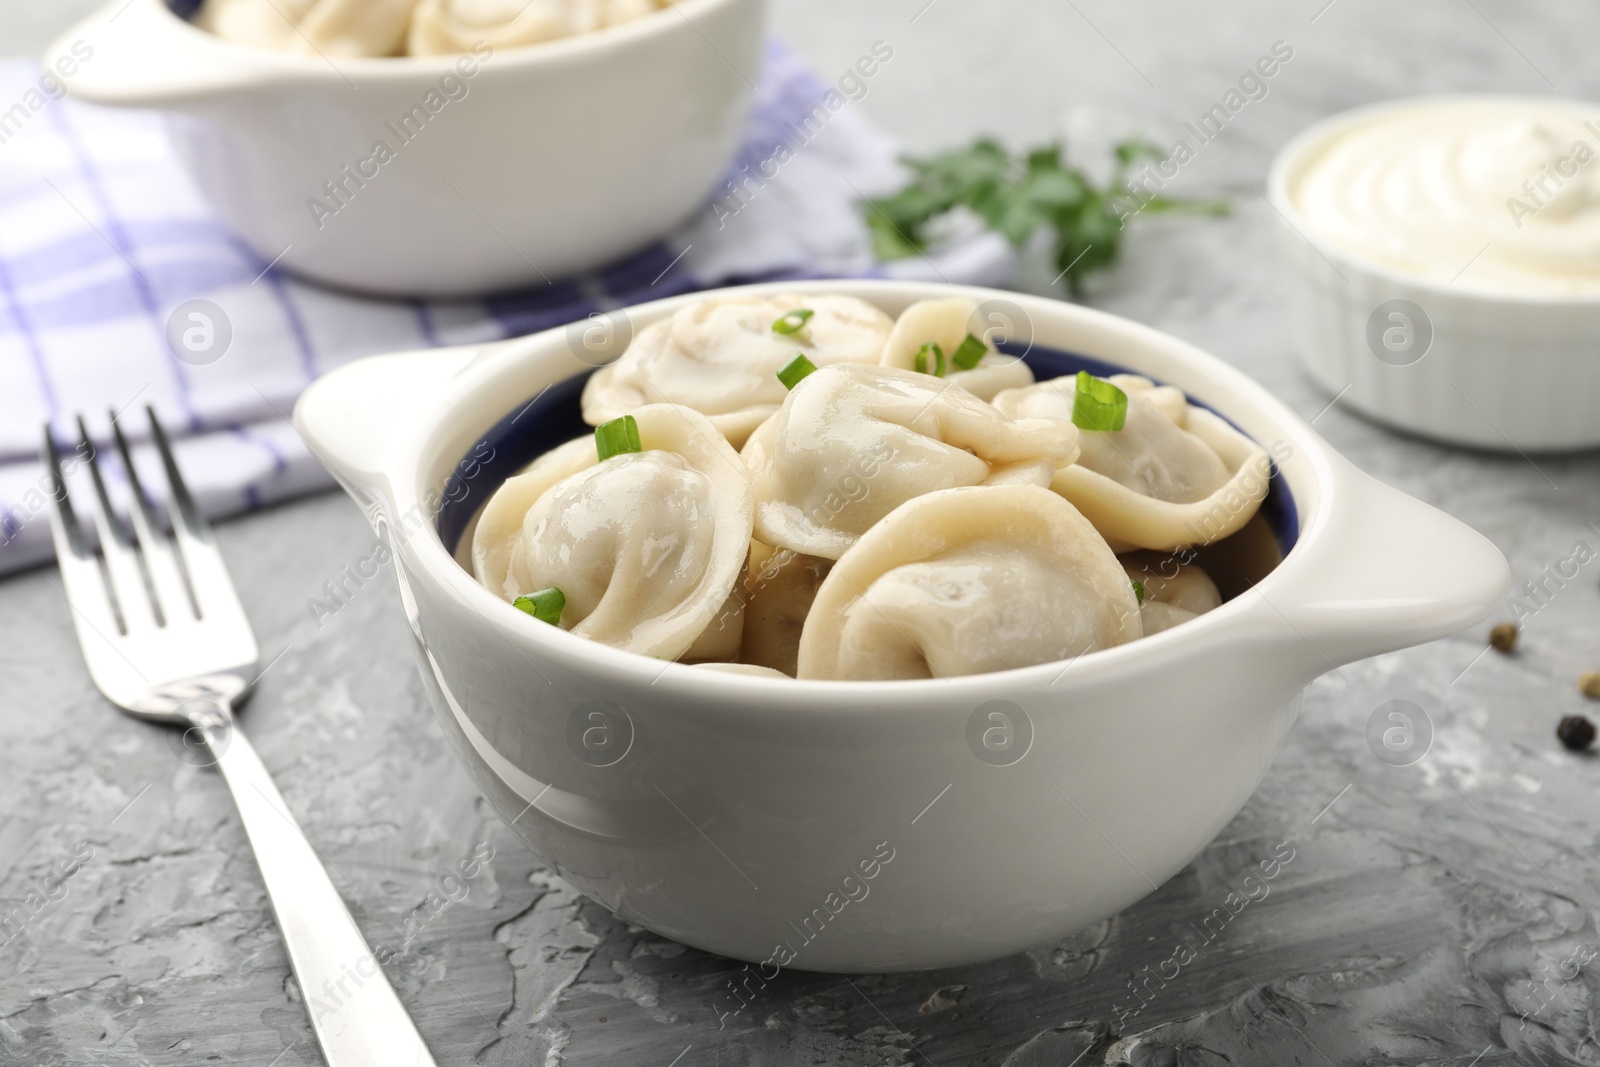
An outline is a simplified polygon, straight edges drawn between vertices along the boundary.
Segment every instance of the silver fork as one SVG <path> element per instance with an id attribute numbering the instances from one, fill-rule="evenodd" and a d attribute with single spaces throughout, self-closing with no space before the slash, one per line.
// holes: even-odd
<path id="1" fill-rule="evenodd" d="M 60 568 L 80 645 L 93 681 L 106 698 L 135 717 L 181 726 L 209 752 L 231 791 L 261 871 L 294 970 L 308 1005 L 317 1004 L 311 1020 L 329 1067 L 435 1067 L 433 1059 L 337 893 L 318 856 L 293 819 L 258 756 L 236 725 L 233 710 L 248 694 L 259 660 L 256 642 L 209 527 L 183 482 L 168 440 L 152 409 L 146 409 L 168 483 L 173 539 L 169 540 L 133 465 L 126 440 L 113 414 L 112 433 L 132 490 L 131 536 L 113 511 L 94 449 L 80 416 L 78 457 L 89 467 L 100 552 L 92 546 L 68 496 L 66 464 L 47 424 L 43 446 L 53 483 L 51 524 Z"/>

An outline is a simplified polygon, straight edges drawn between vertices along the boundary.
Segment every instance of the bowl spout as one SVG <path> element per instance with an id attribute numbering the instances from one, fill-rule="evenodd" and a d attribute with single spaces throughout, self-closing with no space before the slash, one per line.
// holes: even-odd
<path id="1" fill-rule="evenodd" d="M 1503 602 L 1510 585 L 1510 569 L 1502 553 L 1488 540 L 1464 523 L 1365 474 L 1336 459 L 1334 506 L 1322 508 L 1317 523 L 1327 527 L 1310 547 L 1311 555 L 1253 592 L 1268 622 L 1289 624 L 1284 640 L 1300 647 L 1308 663 L 1321 670 L 1445 637 L 1482 621 Z"/>
<path id="2" fill-rule="evenodd" d="M 275 69 L 287 66 L 280 57 L 252 49 L 219 49 L 210 35 L 177 16 L 163 0 L 113 0 L 71 28 L 45 51 L 42 61 L 47 69 L 61 72 L 73 96 L 99 105 L 201 111 L 215 94 L 262 83 L 279 76 Z"/>
<path id="3" fill-rule="evenodd" d="M 322 376 L 303 392 L 295 407 L 294 424 L 312 451 L 364 510 L 393 504 L 392 485 L 412 467 L 401 436 L 413 428 L 417 420 L 435 405 L 450 382 L 496 346 L 472 345 L 360 359 Z"/>

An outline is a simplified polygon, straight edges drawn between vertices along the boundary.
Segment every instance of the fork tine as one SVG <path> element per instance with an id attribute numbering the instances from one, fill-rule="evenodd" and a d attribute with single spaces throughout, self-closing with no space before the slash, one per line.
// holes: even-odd
<path id="1" fill-rule="evenodd" d="M 158 618 L 163 625 L 169 625 L 189 615 L 198 618 L 198 609 L 194 606 L 192 596 L 174 553 L 144 488 L 116 414 L 112 412 L 111 422 L 115 443 L 128 478 L 134 503 L 130 516 L 155 596 Z"/>
<path id="2" fill-rule="evenodd" d="M 170 441 L 152 406 L 146 406 L 153 439 L 160 454 L 168 482 L 172 525 L 198 613 L 202 619 L 237 616 L 243 619 L 243 611 L 210 527 L 190 493 L 176 462 Z"/>
<path id="3" fill-rule="evenodd" d="M 52 484 L 52 504 L 53 530 L 59 527 L 63 543 L 58 545 L 58 549 L 64 546 L 67 550 L 64 554 L 77 561 L 87 561 L 93 559 L 93 551 L 89 546 L 67 490 L 63 458 L 53 435 L 50 425 L 46 423 L 43 430 L 43 442 L 42 455 L 47 465 Z"/>
<path id="4" fill-rule="evenodd" d="M 174 532 L 180 536 L 180 544 L 191 540 L 211 544 L 215 541 L 209 524 L 199 510 L 177 466 L 169 439 L 152 406 L 147 405 L 146 410 L 155 444 L 161 457 L 169 486 L 171 506 L 174 512 Z"/>
<path id="5" fill-rule="evenodd" d="M 69 495 L 63 458 L 48 423 L 44 426 L 42 451 L 52 482 L 50 525 L 67 598 L 74 611 L 96 631 L 105 636 L 120 629 L 113 602 L 98 560 L 88 542 Z"/>
<path id="6" fill-rule="evenodd" d="M 123 623 L 124 632 L 131 633 L 149 628 L 157 622 L 152 610 L 152 599 L 147 592 L 144 573 L 137 555 L 137 549 L 126 531 L 117 520 L 100 468 L 98 454 L 93 448 L 83 419 L 80 415 L 77 420 L 81 444 L 88 452 L 87 462 L 93 487 L 94 517 L 112 593 Z"/>

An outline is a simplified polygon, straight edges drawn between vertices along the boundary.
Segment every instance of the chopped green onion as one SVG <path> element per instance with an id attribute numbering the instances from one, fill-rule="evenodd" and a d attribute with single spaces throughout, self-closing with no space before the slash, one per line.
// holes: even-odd
<path id="1" fill-rule="evenodd" d="M 1080 371 L 1077 375 L 1071 422 L 1081 429 L 1104 432 L 1120 431 L 1124 426 L 1128 401 L 1127 395 L 1111 382 L 1092 376 L 1086 371 Z"/>
<path id="2" fill-rule="evenodd" d="M 602 462 L 619 454 L 643 452 L 637 422 L 632 415 L 625 415 L 596 427 L 595 435 L 598 458 Z"/>
<path id="3" fill-rule="evenodd" d="M 915 357 L 915 370 L 920 373 L 931 373 L 933 376 L 943 378 L 947 370 L 946 358 L 942 349 L 937 343 L 929 342 L 921 346 Z M 933 369 L 929 371 L 930 357 L 932 355 Z"/>
<path id="4" fill-rule="evenodd" d="M 799 308 L 789 311 L 774 322 L 771 328 L 773 332 L 787 336 L 793 336 L 799 333 L 814 314 L 813 309 Z"/>
<path id="5" fill-rule="evenodd" d="M 550 587 L 533 593 L 516 597 L 513 602 L 514 606 L 541 621 L 553 625 L 559 625 L 561 615 L 565 605 L 565 596 L 559 588 Z"/>
<path id="6" fill-rule="evenodd" d="M 777 372 L 777 377 L 787 389 L 792 390 L 800 381 L 818 369 L 803 353 L 799 353 L 787 364 Z"/>
<path id="7" fill-rule="evenodd" d="M 979 364 L 988 351 L 987 347 L 982 340 L 968 333 L 951 356 L 951 362 L 960 370 L 971 370 Z"/>
<path id="8" fill-rule="evenodd" d="M 1137 580 L 1130 580 L 1137 600 L 1141 606 L 1145 599 L 1146 591 L 1143 583 Z"/>

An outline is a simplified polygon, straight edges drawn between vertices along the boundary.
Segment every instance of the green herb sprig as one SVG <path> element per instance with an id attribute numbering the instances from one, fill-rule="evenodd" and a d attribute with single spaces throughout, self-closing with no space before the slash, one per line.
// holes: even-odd
<path id="1" fill-rule="evenodd" d="M 1082 295 L 1084 278 L 1115 263 L 1127 218 L 1137 213 L 1189 212 L 1220 216 L 1228 211 L 1226 202 L 1188 200 L 1137 192 L 1127 179 L 1130 168 L 1141 159 L 1164 159 L 1164 152 L 1146 140 L 1132 139 L 1116 144 L 1114 172 L 1107 186 L 1100 188 L 1080 169 L 1070 165 L 1059 143 L 1037 148 L 1016 159 L 994 141 L 983 139 L 966 148 L 923 159 L 905 158 L 915 177 L 904 189 L 890 197 L 866 201 L 863 208 L 878 259 L 891 260 L 924 253 L 933 223 L 958 208 L 968 208 L 1015 246 L 1024 246 L 1041 227 L 1053 231 L 1055 261 L 1073 295 Z"/>

